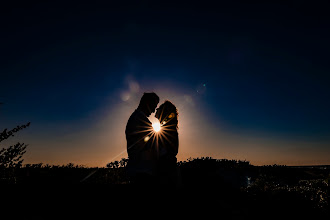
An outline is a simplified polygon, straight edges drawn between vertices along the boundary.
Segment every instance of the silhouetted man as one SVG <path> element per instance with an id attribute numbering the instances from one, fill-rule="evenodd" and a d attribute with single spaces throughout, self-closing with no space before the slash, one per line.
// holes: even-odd
<path id="1" fill-rule="evenodd" d="M 141 99 L 138 107 L 132 114 L 129 119 L 127 123 L 125 132 L 126 136 L 127 144 L 127 149 L 129 160 L 128 159 L 127 171 L 130 178 L 131 183 L 140 185 L 151 185 L 155 182 L 156 162 L 156 158 L 155 151 L 156 150 L 152 149 L 151 141 L 148 141 L 151 135 L 152 131 L 152 125 L 148 118 L 155 110 L 159 102 L 159 97 L 154 93 L 144 93 Z"/>

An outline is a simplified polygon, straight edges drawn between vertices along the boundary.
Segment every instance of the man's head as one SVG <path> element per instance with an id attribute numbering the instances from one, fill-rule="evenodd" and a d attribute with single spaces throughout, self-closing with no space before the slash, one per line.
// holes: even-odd
<path id="1" fill-rule="evenodd" d="M 155 112 L 155 110 L 159 102 L 159 98 L 156 94 L 152 92 L 153 93 L 144 93 L 140 101 L 140 103 L 138 107 L 138 109 L 144 112 L 147 117 L 148 117 L 152 114 L 151 113 Z"/>

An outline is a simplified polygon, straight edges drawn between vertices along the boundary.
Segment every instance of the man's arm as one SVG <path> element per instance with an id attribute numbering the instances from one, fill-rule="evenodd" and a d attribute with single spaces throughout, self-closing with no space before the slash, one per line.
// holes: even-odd
<path id="1" fill-rule="evenodd" d="M 147 118 L 145 119 L 148 121 L 134 120 L 130 120 L 126 128 L 127 149 L 130 156 L 131 155 L 136 155 L 143 151 L 144 150 L 148 150 L 146 149 L 150 148 L 150 144 L 148 144 L 151 134 L 151 128 L 152 128 L 151 124 Z"/>

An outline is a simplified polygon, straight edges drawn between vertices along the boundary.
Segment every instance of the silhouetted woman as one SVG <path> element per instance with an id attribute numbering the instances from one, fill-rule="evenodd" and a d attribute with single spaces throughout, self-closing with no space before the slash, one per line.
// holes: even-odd
<path id="1" fill-rule="evenodd" d="M 178 112 L 176 107 L 169 101 L 165 101 L 157 110 L 155 116 L 159 121 L 161 126 L 161 130 L 159 131 L 158 136 L 156 143 L 156 147 L 158 150 L 158 173 L 160 184 L 170 185 L 174 187 L 177 186 L 178 180 L 177 163 L 178 145 L 179 147 L 178 134 Z"/>

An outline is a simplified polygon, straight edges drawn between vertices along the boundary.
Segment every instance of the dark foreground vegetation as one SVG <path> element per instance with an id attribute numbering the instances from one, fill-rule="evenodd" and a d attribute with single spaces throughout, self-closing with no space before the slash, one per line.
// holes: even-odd
<path id="1" fill-rule="evenodd" d="M 286 217 L 298 217 L 303 219 L 320 217 L 321 218 L 329 217 L 329 190 L 330 166 L 296 167 L 274 165 L 268 166 L 253 166 L 247 161 L 242 161 L 222 159 L 214 159 L 207 157 L 191 159 L 177 163 L 180 175 L 180 182 L 179 187 L 173 190 L 179 192 L 185 192 L 202 196 L 212 196 L 215 204 L 230 212 L 234 216 L 243 217 L 251 217 L 258 218 L 255 213 L 260 213 L 259 219 L 263 217 L 261 213 L 265 212 L 279 218 L 285 214 Z M 109 190 L 113 186 L 121 186 L 121 189 L 129 189 L 130 185 L 129 180 L 126 174 L 126 169 L 127 159 L 110 163 L 106 167 L 98 168 L 93 168 L 70 164 L 60 166 L 37 164 L 27 164 L 18 168 L 10 168 L 2 169 L 1 174 L 1 184 L 28 185 L 74 185 L 107 186 Z"/>
<path id="2" fill-rule="evenodd" d="M 165 213 L 171 210 L 183 210 L 186 218 L 189 212 L 193 216 L 199 210 L 203 210 L 202 215 L 210 214 L 231 219 L 330 219 L 329 192 L 330 166 L 291 167 L 274 165 L 268 166 L 253 166 L 247 161 L 206 158 L 189 159 L 185 161 L 178 162 L 179 184 L 175 189 L 164 186 L 157 186 L 150 190 L 155 197 L 166 202 L 165 206 L 160 206 L 158 202 L 152 201 L 155 207 L 161 207 L 161 213 Z M 141 208 L 140 210 L 150 210 L 150 203 L 141 203 L 141 198 L 145 197 L 145 193 L 149 189 L 141 189 L 131 185 L 126 173 L 127 158 L 110 163 L 105 167 L 87 167 L 70 163 L 66 165 L 28 164 L 23 165 L 23 157 L 27 145 L 23 143 L 19 143 L 0 150 L 0 177 L 1 197 L 6 193 L 10 194 L 9 199 L 0 198 L 11 206 L 19 201 L 31 201 L 35 196 L 37 191 L 42 192 L 48 200 L 54 200 L 58 192 L 61 206 L 67 201 L 67 206 L 72 207 L 72 201 L 63 198 L 75 191 L 81 197 L 83 202 L 90 201 L 105 201 L 106 206 L 117 204 L 132 204 Z M 19 131 L 28 127 L 30 123 L 9 130 L 5 129 L 0 135 L 0 142 L 4 141 Z M 133 194 L 137 192 L 141 193 L 139 197 L 130 198 L 122 196 L 124 203 L 120 203 L 112 197 L 116 192 Z M 67 193 L 61 192 L 63 186 L 71 192 Z M 85 199 L 89 195 L 93 195 L 94 199 Z M 34 208 L 25 213 L 34 213 Z M 43 199 L 31 205 L 40 204 Z M 161 197 L 170 192 L 166 198 Z M 45 206 L 49 206 L 48 202 L 44 202 Z M 19 199 L 23 194 L 24 200 Z"/>

